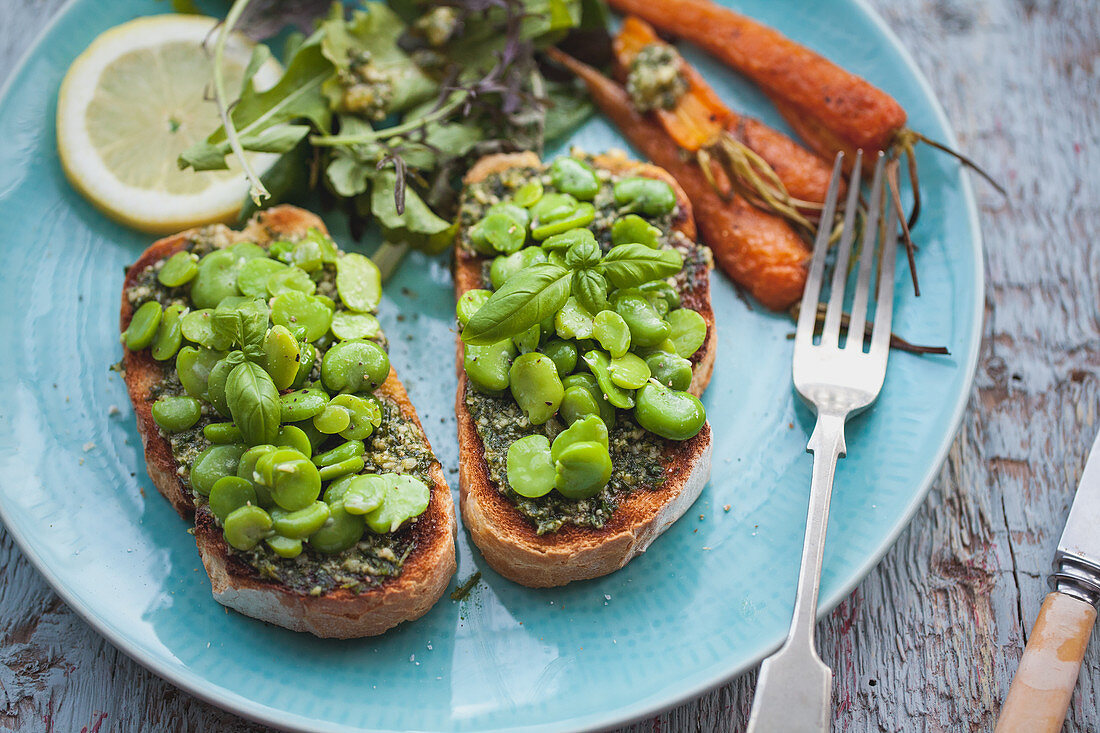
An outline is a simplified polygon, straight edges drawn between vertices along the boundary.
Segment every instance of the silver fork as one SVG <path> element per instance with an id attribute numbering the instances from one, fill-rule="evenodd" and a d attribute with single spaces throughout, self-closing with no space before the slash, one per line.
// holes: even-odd
<path id="1" fill-rule="evenodd" d="M 817 413 L 817 422 L 806 449 L 814 455 L 806 531 L 791 628 L 781 649 L 762 663 L 747 731 L 751 733 L 793 733 L 829 731 L 832 672 L 815 651 L 814 630 L 830 500 L 837 460 L 846 453 L 844 426 L 847 418 L 867 408 L 877 397 L 883 384 L 889 348 L 894 293 L 896 208 L 885 193 L 885 158 L 880 152 L 874 174 L 867 217 L 862 232 L 858 278 L 852 302 L 846 342 L 840 346 L 843 304 L 855 231 L 863 151 L 858 152 L 849 182 L 843 230 L 838 247 L 829 300 L 819 344 L 813 343 L 829 242 L 829 226 L 819 227 L 796 329 L 793 363 L 793 382 L 799 394 Z M 877 300 L 869 351 L 863 350 L 873 266 L 882 207 L 886 211 Z M 832 222 L 836 209 L 843 154 L 836 159 L 821 221 Z"/>

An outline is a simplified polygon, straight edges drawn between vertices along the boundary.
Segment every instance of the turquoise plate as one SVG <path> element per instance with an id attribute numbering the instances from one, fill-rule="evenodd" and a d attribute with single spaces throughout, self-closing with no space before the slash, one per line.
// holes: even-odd
<path id="1" fill-rule="evenodd" d="M 494 574 L 460 531 L 458 579 L 481 569 L 484 578 L 464 601 L 441 600 L 424 618 L 373 640 L 322 641 L 227 612 L 213 600 L 187 526 L 157 494 L 149 480 L 123 382 L 109 367 L 120 358 L 116 317 L 124 266 L 135 260 L 150 238 L 107 221 L 67 185 L 57 160 L 53 122 L 58 84 L 71 61 L 100 31 L 136 16 L 164 12 L 167 4 L 155 0 L 73 1 L 63 10 L 16 71 L 0 100 L 0 314 L 6 346 L 0 352 L 6 394 L 0 413 L 0 497 L 3 519 L 24 552 L 65 600 L 116 646 L 171 682 L 224 708 L 279 727 L 316 730 L 377 729 L 589 729 L 615 725 L 682 702 L 743 672 L 777 646 L 789 624 L 812 462 L 804 450 L 812 418 L 793 398 L 790 380 L 792 322 L 741 302 L 723 275 L 712 277 L 720 338 L 715 375 L 705 399 L 715 439 L 712 481 L 690 512 L 625 569 L 602 579 L 550 590 L 527 590 Z M 919 155 L 925 198 L 918 230 L 921 299 L 900 285 L 895 328 L 912 341 L 949 345 L 951 357 L 893 356 L 883 393 L 875 408 L 850 424 L 849 455 L 839 466 L 823 574 L 822 611 L 835 606 L 880 559 L 917 508 L 939 468 L 962 416 L 976 360 L 983 303 L 981 247 L 972 192 L 954 162 L 925 148 Z M 412 257 L 389 286 L 380 312 L 392 344 L 392 356 L 457 494 L 451 285 L 447 260 Z M 913 128 L 954 144 L 945 116 L 910 58 L 878 18 L 856 0 L 808 5 L 801 0 L 738 0 L 737 7 L 824 53 L 894 94 L 908 110 Z M 779 120 L 760 94 L 704 57 L 688 52 L 728 100 L 774 124 Z M 592 151 L 625 144 L 606 122 L 595 118 L 570 141 Z M 327 220 L 341 242 L 350 245 L 341 216 Z"/>

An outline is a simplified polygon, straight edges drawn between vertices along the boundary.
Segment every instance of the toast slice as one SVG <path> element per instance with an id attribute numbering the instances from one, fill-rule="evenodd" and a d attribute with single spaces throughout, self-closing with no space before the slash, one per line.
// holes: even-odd
<path id="1" fill-rule="evenodd" d="M 492 481 L 483 443 L 466 402 L 468 385 L 463 366 L 464 343 L 457 339 L 458 384 L 456 407 L 460 453 L 460 504 L 464 525 L 490 565 L 505 577 L 529 587 L 549 587 L 608 574 L 620 568 L 651 545 L 655 538 L 686 512 L 699 495 L 710 476 L 711 432 L 708 422 L 694 438 L 678 443 L 668 442 L 661 456 L 665 479 L 655 488 L 638 488 L 625 495 L 602 528 L 564 524 L 556 531 L 541 534 Z M 709 258 L 705 266 L 689 271 L 680 286 L 681 303 L 701 313 L 709 328 L 704 344 L 693 356 L 693 378 L 689 391 L 699 397 L 709 383 L 715 358 L 716 338 L 714 315 L 709 299 Z M 695 228 L 690 201 L 672 177 L 659 167 L 630 160 L 620 153 L 594 157 L 593 164 L 614 174 L 642 175 L 667 181 L 676 193 L 679 208 L 671 226 L 694 244 Z M 472 167 L 466 177 L 466 184 L 476 183 L 512 168 L 542 168 L 542 163 L 533 152 L 487 156 Z M 484 287 L 484 258 L 471 250 L 456 244 L 455 278 L 456 298 L 471 289 Z"/>
<path id="2" fill-rule="evenodd" d="M 170 440 L 154 422 L 151 411 L 154 390 L 172 370 L 172 362 L 156 362 L 147 350 L 125 351 L 123 361 L 124 375 L 145 451 L 149 474 L 157 488 L 183 518 L 194 517 L 196 543 L 212 585 L 215 600 L 242 613 L 296 631 L 306 631 L 321 637 L 350 638 L 380 634 L 397 624 L 423 615 L 441 597 L 456 569 L 455 552 L 456 527 L 452 497 L 439 463 L 433 459 L 429 468 L 430 497 L 427 510 L 399 533 L 411 548 L 399 572 L 360 592 L 340 586 L 323 591 L 294 587 L 258 570 L 228 545 L 215 518 L 204 503 L 198 504 L 186 478 L 187 468 L 176 459 Z M 128 270 L 123 287 L 120 324 L 125 331 L 135 310 L 127 294 L 140 286 L 142 273 L 200 237 L 214 247 L 225 247 L 244 240 L 266 247 L 278 239 L 298 239 L 314 228 L 326 233 L 323 222 L 312 213 L 292 206 L 279 206 L 257 214 L 241 232 L 218 225 L 183 232 L 159 240 L 147 249 Z M 395 405 L 400 418 L 411 423 L 427 451 L 431 449 L 415 411 L 393 368 L 375 394 Z M 298 557 L 302 565 L 323 561 L 310 550 Z"/>

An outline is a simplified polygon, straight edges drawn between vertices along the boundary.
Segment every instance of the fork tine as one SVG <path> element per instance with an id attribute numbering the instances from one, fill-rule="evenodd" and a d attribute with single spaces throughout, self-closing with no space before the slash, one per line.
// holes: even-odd
<path id="1" fill-rule="evenodd" d="M 885 181 L 884 177 L 885 155 L 880 152 L 875 168 L 868 213 L 864 226 L 862 236 L 859 274 L 851 308 L 846 348 L 851 344 L 861 352 L 863 348 L 872 269 L 879 229 L 879 222 L 883 204 Z"/>
<path id="2" fill-rule="evenodd" d="M 854 234 L 856 213 L 858 206 L 863 152 L 858 150 L 850 179 L 842 233 L 837 253 L 832 280 L 830 297 L 826 311 L 826 316 L 820 342 L 821 346 L 831 346 L 835 347 L 838 343 L 848 265 Z"/>
<path id="3" fill-rule="evenodd" d="M 843 153 L 837 153 L 813 249 L 813 253 L 801 302 L 796 332 L 796 339 L 812 344 L 816 321 L 817 308 L 823 279 L 826 259 L 842 174 Z"/>
<path id="4" fill-rule="evenodd" d="M 880 356 L 885 359 L 888 351 L 892 326 L 893 297 L 894 293 L 896 256 L 897 249 L 896 234 L 898 210 L 892 196 L 886 196 L 885 240 L 880 266 L 880 275 L 876 298 L 876 308 L 869 355 Z M 886 174 L 891 175 L 896 169 Z"/>

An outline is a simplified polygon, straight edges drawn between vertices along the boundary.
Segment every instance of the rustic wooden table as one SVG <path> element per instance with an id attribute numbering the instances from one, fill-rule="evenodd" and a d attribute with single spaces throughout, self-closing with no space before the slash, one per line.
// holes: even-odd
<path id="1" fill-rule="evenodd" d="M 1096 424 L 1100 392 L 1100 42 L 1100 15 L 1093 0 L 871 0 L 914 55 L 944 104 L 961 140 L 1010 191 L 1008 201 L 977 182 L 986 248 L 987 300 L 983 350 L 966 420 L 931 494 L 895 547 L 845 602 L 820 625 L 821 655 L 835 670 L 835 731 L 989 731 L 992 725 L 1047 587 L 1046 575 Z M 0 729 L 69 731 L 206 730 L 254 731 L 259 727 L 182 692 L 139 666 L 99 637 L 51 591 L 0 527 Z M 748 713 L 756 674 L 751 674 L 629 730 L 741 730 Z M 0 82 L 63 1 L 59 0 L 6 0 L 0 10 Z M 1065 731 L 1094 731 L 1100 728 L 1100 635 L 1093 636 Z"/>

